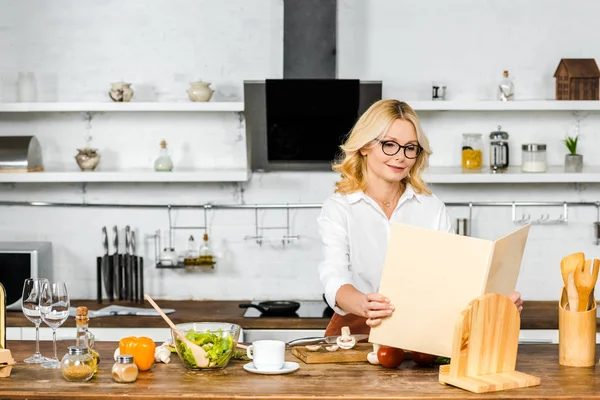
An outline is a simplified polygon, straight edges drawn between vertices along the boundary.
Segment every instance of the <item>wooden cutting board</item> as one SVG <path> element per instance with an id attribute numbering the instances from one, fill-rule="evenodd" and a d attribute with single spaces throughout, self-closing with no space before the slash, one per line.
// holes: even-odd
<path id="1" fill-rule="evenodd" d="M 307 364 L 332 363 L 363 362 L 368 362 L 367 355 L 373 348 L 373 344 L 369 343 L 360 343 L 350 350 L 337 349 L 339 350 L 332 352 L 326 350 L 324 344 L 319 351 L 308 351 L 305 346 L 297 346 L 292 348 L 292 354 Z"/>

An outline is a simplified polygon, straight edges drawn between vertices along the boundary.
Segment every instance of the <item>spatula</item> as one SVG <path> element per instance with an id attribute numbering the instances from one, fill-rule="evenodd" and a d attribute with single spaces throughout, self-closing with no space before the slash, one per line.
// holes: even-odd
<path id="1" fill-rule="evenodd" d="M 579 304 L 578 311 L 580 312 L 588 310 L 590 295 L 594 290 L 597 280 L 600 267 L 600 260 L 596 259 L 588 260 L 583 263 L 583 265 L 575 269 L 574 274 L 574 279 L 578 294 L 579 300 Z"/>
<path id="2" fill-rule="evenodd" d="M 574 277 L 574 272 L 568 273 L 567 284 L 567 291 L 569 310 L 573 312 L 577 312 L 578 308 L 579 300 L 577 288 Z"/>
<path id="3" fill-rule="evenodd" d="M 161 316 L 168 324 L 173 330 L 174 334 L 190 348 L 196 362 L 196 366 L 200 368 L 208 367 L 209 363 L 209 359 L 207 358 L 205 350 L 203 348 L 188 340 L 182 332 L 177 328 L 166 314 L 162 310 L 153 300 L 148 294 L 143 295 L 145 298 Z"/>
<path id="4" fill-rule="evenodd" d="M 564 286 L 566 289 L 568 286 L 568 277 L 569 273 L 573 272 L 577 267 L 585 261 L 585 257 L 583 252 L 578 252 L 565 257 L 561 261 L 561 270 Z"/>

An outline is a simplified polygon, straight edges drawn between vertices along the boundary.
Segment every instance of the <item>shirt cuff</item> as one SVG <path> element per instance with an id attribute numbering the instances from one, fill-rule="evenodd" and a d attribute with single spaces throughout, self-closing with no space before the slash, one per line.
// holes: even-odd
<path id="1" fill-rule="evenodd" d="M 343 278 L 331 278 L 325 288 L 325 296 L 328 303 L 331 308 L 338 314 L 342 316 L 348 314 L 336 305 L 336 300 L 335 300 L 337 292 L 342 286 L 347 284 L 351 284 L 353 283 Z"/>

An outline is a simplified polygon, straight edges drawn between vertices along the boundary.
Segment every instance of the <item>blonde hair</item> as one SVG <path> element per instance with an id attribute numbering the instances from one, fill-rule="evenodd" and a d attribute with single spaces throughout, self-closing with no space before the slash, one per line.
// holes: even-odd
<path id="1" fill-rule="evenodd" d="M 346 194 L 366 190 L 366 157 L 359 152 L 368 145 L 373 146 L 376 139 L 381 140 L 386 134 L 389 128 L 394 121 L 399 119 L 408 121 L 412 124 L 416 131 L 418 143 L 423 149 L 417 158 L 407 177 L 403 179 L 403 183 L 409 183 L 414 189 L 416 193 L 422 193 L 431 194 L 422 178 L 422 173 L 428 165 L 429 157 L 432 153 L 429 142 L 422 129 L 417 114 L 408 104 L 397 100 L 380 100 L 369 107 L 367 111 L 363 113 L 352 129 L 344 143 L 340 147 L 342 153 L 334 162 L 332 168 L 341 174 L 341 180 L 335 183 L 336 192 Z"/>

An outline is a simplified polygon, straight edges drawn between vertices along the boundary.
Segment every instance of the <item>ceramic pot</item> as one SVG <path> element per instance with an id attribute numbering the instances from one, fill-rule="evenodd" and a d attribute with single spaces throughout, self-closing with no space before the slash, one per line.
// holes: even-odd
<path id="1" fill-rule="evenodd" d="M 187 91 L 189 97 L 191 101 L 198 102 L 208 102 L 212 96 L 214 92 L 209 86 L 211 83 L 199 81 L 200 82 L 192 82 L 190 87 Z"/>
<path id="2" fill-rule="evenodd" d="M 574 155 L 570 154 L 566 154 L 568 155 L 565 155 L 565 172 L 571 172 L 573 173 L 578 172 L 582 172 L 583 164 L 583 156 L 578 154 Z"/>
<path id="3" fill-rule="evenodd" d="M 98 154 L 96 149 L 83 148 L 85 149 L 78 149 L 78 153 L 75 157 L 77 163 L 81 170 L 82 171 L 94 171 L 99 163 L 100 159 L 100 155 Z"/>
<path id="4" fill-rule="evenodd" d="M 111 88 L 109 92 L 109 95 L 112 100 L 116 102 L 128 102 L 132 99 L 134 92 L 131 87 L 131 83 L 120 82 L 111 83 Z"/>

